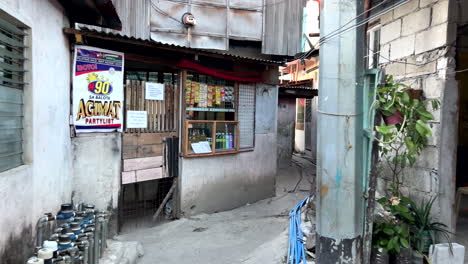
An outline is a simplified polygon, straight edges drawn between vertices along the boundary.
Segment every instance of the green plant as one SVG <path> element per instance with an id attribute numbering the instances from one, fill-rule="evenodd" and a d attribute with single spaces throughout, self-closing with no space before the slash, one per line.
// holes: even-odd
<path id="1" fill-rule="evenodd" d="M 382 248 L 390 254 L 398 254 L 402 248 L 410 248 L 410 224 L 415 220 L 409 208 L 409 200 L 405 197 L 393 197 L 389 199 L 385 197 L 378 200 L 378 203 L 382 205 L 383 209 L 388 213 L 389 217 L 380 223 L 375 223 L 374 228 L 372 241 L 375 248 Z"/>
<path id="2" fill-rule="evenodd" d="M 373 237 L 372 239 L 374 248 L 382 248 L 389 253 L 394 254 L 399 253 L 402 248 L 410 248 L 409 239 L 409 227 L 406 223 L 400 222 L 386 222 L 382 223 L 377 223 L 374 228 Z"/>
<path id="3" fill-rule="evenodd" d="M 436 241 L 436 235 L 439 234 L 449 241 L 452 234 L 448 229 L 446 225 L 442 223 L 434 221 L 431 216 L 431 212 L 433 204 L 437 197 L 433 197 L 427 200 L 424 200 L 418 205 L 414 203 L 411 204 L 411 210 L 414 216 L 414 221 L 411 226 L 412 239 L 415 250 L 422 253 L 427 253 L 430 245 L 434 241 Z M 451 249 L 451 243 L 449 243 L 450 247 Z"/>
<path id="4" fill-rule="evenodd" d="M 392 173 L 392 178 L 391 191 L 393 196 L 399 196 L 400 192 L 399 187 L 401 183 L 400 175 L 403 169 L 408 166 L 413 166 L 421 152 L 427 144 L 429 138 L 432 134 L 431 128 L 427 124 L 428 121 L 434 120 L 434 116 L 426 110 L 428 103 L 431 103 L 434 110 L 438 109 L 439 105 L 439 101 L 435 100 L 424 100 L 416 98 L 411 98 L 408 86 L 394 82 L 393 77 L 388 76 L 384 87 L 379 88 L 377 92 L 377 98 L 373 105 L 381 112 L 384 117 L 401 116 L 401 123 L 376 126 L 376 130 L 380 137 L 378 140 L 381 156 L 386 162 Z"/>
<path id="5" fill-rule="evenodd" d="M 378 203 L 382 205 L 383 208 L 393 216 L 393 218 L 400 221 L 410 225 L 415 221 L 415 219 L 411 210 L 411 207 L 413 203 L 410 199 L 404 196 L 397 197 L 395 196 L 388 199 L 387 197 L 383 197 L 378 200 Z"/>

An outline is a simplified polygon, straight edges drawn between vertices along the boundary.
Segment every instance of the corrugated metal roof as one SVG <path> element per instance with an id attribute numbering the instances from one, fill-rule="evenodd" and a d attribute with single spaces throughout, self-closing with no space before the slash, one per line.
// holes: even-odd
<path id="1" fill-rule="evenodd" d="M 285 62 L 264 59 L 253 57 L 242 56 L 219 51 L 200 49 L 191 48 L 179 45 L 171 44 L 160 42 L 154 40 L 131 37 L 119 33 L 109 32 L 102 32 L 92 28 L 88 28 L 81 24 L 80 29 L 65 28 L 64 31 L 67 34 L 74 34 L 78 33 L 88 37 L 99 38 L 112 38 L 124 40 L 137 41 L 143 43 L 154 45 L 156 47 L 167 48 L 171 48 L 175 49 L 207 56 L 214 55 L 219 55 L 234 59 L 257 62 L 263 64 L 284 65 Z"/>
<path id="2" fill-rule="evenodd" d="M 307 1 L 303 0 L 271 0 L 264 3 L 264 32 L 262 44 L 262 53 L 266 54 L 287 55 L 292 56 L 301 51 L 302 32 L 303 22 L 303 9 Z"/>

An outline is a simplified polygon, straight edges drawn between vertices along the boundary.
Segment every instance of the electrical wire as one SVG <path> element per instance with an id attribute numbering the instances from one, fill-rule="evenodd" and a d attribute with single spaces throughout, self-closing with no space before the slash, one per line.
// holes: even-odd
<path id="1" fill-rule="evenodd" d="M 163 15 L 166 16 L 171 19 L 183 25 L 185 25 L 180 21 L 181 20 L 173 17 L 172 16 L 161 9 L 151 0 L 149 0 L 154 10 Z"/>
<path id="2" fill-rule="evenodd" d="M 325 36 L 319 39 L 319 41 L 314 45 L 314 48 L 304 54 L 300 57 L 294 60 L 301 60 L 307 57 L 314 51 L 318 49 L 317 47 L 324 43 L 326 43 L 327 38 L 333 38 L 340 34 L 345 32 L 348 31 L 354 27 L 359 27 L 365 24 L 369 21 L 375 18 L 373 17 L 369 17 L 360 22 L 362 23 L 358 25 L 352 25 L 349 27 L 343 30 L 343 28 L 344 28 L 360 17 L 366 14 L 391 0 L 385 0 L 374 6 L 363 12 L 347 22 L 343 25 L 336 29 L 330 32 Z M 398 6 L 394 6 L 390 10 L 395 8 Z"/>

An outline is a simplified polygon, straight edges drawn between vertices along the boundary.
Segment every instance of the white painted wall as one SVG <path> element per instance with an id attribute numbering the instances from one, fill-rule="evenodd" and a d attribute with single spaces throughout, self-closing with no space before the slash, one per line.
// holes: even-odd
<path id="1" fill-rule="evenodd" d="M 24 257 L 32 252 L 33 248 L 26 247 L 32 240 L 35 223 L 44 212 L 57 212 L 61 203 L 70 202 L 72 181 L 71 172 L 71 149 L 69 123 L 70 85 L 70 58 L 69 45 L 67 39 L 62 32 L 62 28 L 69 25 L 60 5 L 56 1 L 40 0 L 0 0 L 0 10 L 12 16 L 30 28 L 29 37 L 29 48 L 27 52 L 29 72 L 27 77 L 29 85 L 25 88 L 25 127 L 24 131 L 25 147 L 25 165 L 0 173 L 0 211 L 3 212 L 0 218 L 0 257 L 3 263 L 24 263 Z"/>
<path id="2" fill-rule="evenodd" d="M 300 153 L 305 152 L 305 130 L 301 130 L 295 129 L 295 139 L 294 148 L 295 152 L 299 152 Z"/>
<path id="3" fill-rule="evenodd" d="M 113 210 L 117 209 L 118 203 L 118 196 L 120 188 L 121 162 L 122 158 L 121 153 L 121 133 L 87 133 L 85 134 L 79 134 L 72 139 L 73 149 L 73 201 L 76 203 L 83 202 L 93 203 L 99 210 Z"/>
<path id="4" fill-rule="evenodd" d="M 184 216 L 228 210 L 275 195 L 275 182 L 277 162 L 276 123 L 278 89 L 273 86 L 261 85 L 257 88 L 256 107 L 256 130 L 254 151 L 243 152 L 239 154 L 197 158 L 185 158 L 181 160 L 182 169 L 181 180 L 181 208 Z"/>

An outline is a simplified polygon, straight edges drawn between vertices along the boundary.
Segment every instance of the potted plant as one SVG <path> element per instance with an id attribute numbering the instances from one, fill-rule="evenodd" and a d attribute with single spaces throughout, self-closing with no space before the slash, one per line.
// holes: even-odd
<path id="1" fill-rule="evenodd" d="M 401 264 L 405 264 L 410 262 L 411 258 L 410 235 L 410 227 L 414 220 L 414 217 L 410 209 L 411 204 L 411 200 L 401 195 L 399 197 L 395 196 L 389 199 L 385 197 L 378 200 L 378 203 L 392 216 L 392 220 L 385 225 L 388 229 L 390 223 L 398 237 L 398 238 L 393 237 L 392 239 L 396 239 L 400 242 L 395 245 L 390 245 L 386 248 L 390 254 L 390 259 L 394 261 L 391 263 Z M 391 246 L 394 246 L 393 251 Z"/>
<path id="2" fill-rule="evenodd" d="M 452 234 L 448 229 L 448 227 L 444 224 L 433 220 L 431 216 L 431 210 L 436 197 L 433 197 L 427 200 L 423 200 L 418 206 L 416 203 L 412 203 L 411 207 L 414 217 L 414 221 L 411 226 L 411 233 L 412 235 L 411 240 L 415 250 L 413 257 L 415 263 L 423 263 L 420 261 L 424 258 L 428 259 L 427 258 L 427 253 L 428 255 L 430 245 L 435 241 L 436 241 L 437 235 L 441 235 L 448 241 L 450 241 L 450 237 Z M 449 243 L 449 244 L 451 248 L 451 243 Z"/>

